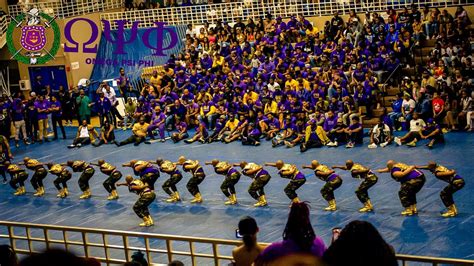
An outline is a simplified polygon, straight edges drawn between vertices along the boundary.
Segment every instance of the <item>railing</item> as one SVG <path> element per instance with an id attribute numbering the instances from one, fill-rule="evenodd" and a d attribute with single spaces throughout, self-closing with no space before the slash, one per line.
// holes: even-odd
<path id="1" fill-rule="evenodd" d="M 54 225 L 45 225 L 15 222 L 0 221 L 0 244 L 8 244 L 20 255 L 27 255 L 41 252 L 45 249 L 60 247 L 86 258 L 94 258 L 103 263 L 110 265 L 119 264 L 130 261 L 131 254 L 135 251 L 143 251 L 148 262 L 152 265 L 160 262 L 165 263 L 177 259 L 184 261 L 186 265 L 221 265 L 232 260 L 231 251 L 234 247 L 240 245 L 239 241 L 231 240 L 178 236 L 113 230 L 58 226 Z M 405 266 L 410 262 L 419 262 L 434 265 L 444 264 L 455 265 L 474 265 L 474 260 L 450 259 L 397 254 L 397 259 Z"/>
<path id="2" fill-rule="evenodd" d="M 0 50 L 6 43 L 6 33 L 8 25 L 7 15 L 0 15 Z"/>
<path id="3" fill-rule="evenodd" d="M 252 18 L 256 19 L 270 14 L 274 17 L 278 17 L 287 18 L 293 15 L 301 14 L 307 17 L 331 15 L 337 10 L 342 14 L 347 14 L 351 9 L 357 12 L 374 11 L 386 11 L 389 7 L 397 10 L 402 8 L 411 6 L 412 3 L 420 7 L 427 4 L 433 7 L 444 7 L 462 5 L 468 4 L 469 0 L 415 0 L 411 1 L 405 0 L 298 0 L 266 0 L 268 1 L 239 2 L 179 7 L 164 8 L 107 13 L 101 14 L 101 19 L 110 20 L 126 19 L 130 21 L 141 21 L 139 27 L 152 27 L 155 21 L 166 22 L 174 25 L 197 24 L 211 23 L 218 19 L 229 22 L 233 22 L 238 18 Z"/>
<path id="4" fill-rule="evenodd" d="M 83 15 L 88 14 L 95 12 L 100 12 L 122 8 L 124 0 L 73 0 L 61 1 L 62 0 L 54 2 L 39 2 L 26 4 L 8 5 L 9 16 L 10 15 L 15 17 L 21 13 L 25 12 L 34 7 L 41 9 L 44 12 L 51 15 L 56 15 L 60 18 L 64 18 Z"/>

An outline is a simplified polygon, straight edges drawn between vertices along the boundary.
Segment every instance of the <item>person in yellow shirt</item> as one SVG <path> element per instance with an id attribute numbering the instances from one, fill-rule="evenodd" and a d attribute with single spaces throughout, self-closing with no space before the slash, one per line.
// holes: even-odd
<path id="1" fill-rule="evenodd" d="M 296 91 L 298 87 L 298 83 L 299 84 L 297 80 L 293 79 L 293 78 L 290 74 L 286 74 L 286 79 L 287 79 L 285 83 L 285 88 L 290 86 L 291 90 Z"/>
<path id="2" fill-rule="evenodd" d="M 214 71 L 220 70 L 222 67 L 225 61 L 225 58 L 221 55 L 216 53 L 213 57 L 213 61 L 212 68 Z"/>
<path id="3" fill-rule="evenodd" d="M 303 85 L 303 88 L 307 90 L 310 90 L 310 85 L 309 81 L 301 77 L 297 79 L 298 83 Z"/>
<path id="4" fill-rule="evenodd" d="M 236 119 L 234 114 L 229 114 L 229 118 L 222 129 L 219 134 L 220 135 L 222 140 L 225 141 L 225 140 L 231 133 L 235 131 L 238 126 L 240 121 L 237 119 Z"/>
<path id="5" fill-rule="evenodd" d="M 199 121 L 203 122 L 207 121 L 209 129 L 213 129 L 214 127 L 214 123 L 217 118 L 218 114 L 216 112 L 217 110 L 213 103 L 210 101 L 208 95 L 204 95 L 204 101 L 202 104 L 200 109 L 200 113 L 198 117 Z"/>
<path id="6" fill-rule="evenodd" d="M 317 37 L 319 34 L 319 29 L 317 27 L 310 24 L 308 24 L 306 28 L 306 35 L 309 37 Z"/>
<path id="7" fill-rule="evenodd" d="M 278 111 L 278 105 L 275 99 L 270 97 L 268 97 L 265 99 L 264 110 L 264 115 L 268 115 L 269 113 L 274 114 L 276 114 Z"/>
<path id="8" fill-rule="evenodd" d="M 135 146 L 137 146 L 141 143 L 145 141 L 147 133 L 147 129 L 149 125 L 149 124 L 145 122 L 145 118 L 144 116 L 140 116 L 139 121 L 139 123 L 134 124 L 133 128 L 132 129 L 132 135 L 128 138 L 127 139 L 120 142 L 121 143 L 116 143 L 117 146 L 122 146 L 130 143 L 134 143 Z"/>
<path id="9" fill-rule="evenodd" d="M 248 104 L 248 101 L 249 99 L 253 101 L 251 102 L 256 102 L 259 98 L 259 94 L 255 92 L 253 86 L 249 86 L 248 89 L 248 91 L 244 94 L 243 98 L 243 102 L 244 104 Z"/>
<path id="10" fill-rule="evenodd" d="M 152 76 L 150 78 L 150 83 L 152 86 L 152 87 L 156 88 L 161 87 L 161 84 L 162 76 L 160 76 L 158 75 L 158 71 L 156 70 L 154 70 Z"/>
<path id="11" fill-rule="evenodd" d="M 301 152 L 305 152 L 307 149 L 312 148 L 318 148 L 324 145 L 329 142 L 329 140 L 327 136 L 322 127 L 317 125 L 316 121 L 314 119 L 310 119 L 312 120 L 308 121 L 308 125 L 305 130 L 305 139 L 304 143 L 301 144 L 300 149 Z"/>

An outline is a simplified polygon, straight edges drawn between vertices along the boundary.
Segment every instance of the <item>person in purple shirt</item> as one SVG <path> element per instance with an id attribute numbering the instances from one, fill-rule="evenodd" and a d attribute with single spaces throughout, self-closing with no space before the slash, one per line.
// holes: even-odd
<path id="1" fill-rule="evenodd" d="M 352 120 L 351 123 L 348 128 L 345 129 L 345 133 L 347 134 L 349 141 L 349 142 L 346 146 L 346 148 L 352 148 L 357 144 L 362 144 L 363 142 L 363 128 L 361 122 L 360 124 L 360 119 L 358 116 L 354 116 L 351 120 Z"/>
<path id="2" fill-rule="evenodd" d="M 105 118 L 106 119 L 111 123 L 113 122 L 113 119 L 111 111 L 112 105 L 110 101 L 104 94 L 100 88 L 99 87 L 98 93 L 99 97 L 95 103 L 94 103 L 98 116 L 99 114 L 100 122 L 100 126 L 102 127 L 104 123 Z"/>
<path id="3" fill-rule="evenodd" d="M 256 127 L 254 123 L 248 123 L 241 134 L 242 144 L 243 145 L 259 146 L 260 144 L 260 138 L 261 134 L 260 130 Z"/>
<path id="4" fill-rule="evenodd" d="M 209 134 L 207 130 L 206 125 L 204 122 L 200 122 L 197 118 L 195 121 L 196 128 L 195 129 L 195 135 L 191 138 L 185 140 L 185 143 L 189 143 L 188 144 L 198 141 L 202 143 L 205 143 L 209 136 Z"/>
<path id="5" fill-rule="evenodd" d="M 323 128 L 326 133 L 330 132 L 335 126 L 337 123 L 337 119 L 338 117 L 334 115 L 335 114 L 331 111 L 329 111 L 325 120 L 324 121 Z"/>
<path id="6" fill-rule="evenodd" d="M 66 139 L 66 135 L 64 127 L 62 121 L 62 107 L 60 102 L 54 94 L 51 98 L 51 103 L 49 111 L 51 112 L 52 116 L 52 123 L 54 134 L 54 140 L 57 140 L 58 138 L 57 126 L 59 126 L 60 127 L 63 138 L 64 139 Z"/>
<path id="7" fill-rule="evenodd" d="M 22 134 L 23 140 L 25 145 L 29 145 L 30 143 L 28 141 L 28 136 L 26 132 L 25 115 L 25 108 L 26 108 L 20 97 L 14 99 L 10 109 L 12 120 L 15 127 L 15 146 L 19 148 L 19 137 L 21 132 Z"/>
<path id="8" fill-rule="evenodd" d="M 45 99 L 43 95 L 39 95 L 37 100 L 35 103 L 35 108 L 37 109 L 38 115 L 38 127 L 39 129 L 38 140 L 41 144 L 42 143 L 44 139 L 46 142 L 49 142 L 47 135 L 48 113 L 49 113 L 50 103 L 49 101 Z"/>
<path id="9" fill-rule="evenodd" d="M 165 141 L 165 126 L 166 116 L 161 110 L 161 106 L 157 105 L 154 110 L 154 111 L 150 124 L 147 129 L 148 136 L 153 140 L 155 139 L 153 131 L 158 129 L 160 137 L 160 141 L 163 142 Z M 147 144 L 151 144 L 150 140 L 145 142 Z"/>
<path id="10" fill-rule="evenodd" d="M 171 140 L 172 139 L 174 143 L 176 143 L 184 139 L 190 138 L 187 130 L 187 124 L 183 121 L 181 119 L 178 115 L 175 119 L 175 127 L 177 131 L 178 132 L 174 132 L 171 136 Z"/>
<path id="11" fill-rule="evenodd" d="M 322 239 L 316 235 L 310 221 L 310 213 L 308 204 L 304 202 L 299 203 L 293 203 L 291 206 L 290 211 L 283 235 L 283 241 L 273 243 L 266 248 L 257 258 L 255 262 L 258 265 L 269 265 L 273 262 L 277 261 L 282 265 L 286 265 L 285 260 L 291 255 L 297 254 L 306 260 L 314 261 L 315 258 L 321 258 L 326 250 L 326 247 Z"/>

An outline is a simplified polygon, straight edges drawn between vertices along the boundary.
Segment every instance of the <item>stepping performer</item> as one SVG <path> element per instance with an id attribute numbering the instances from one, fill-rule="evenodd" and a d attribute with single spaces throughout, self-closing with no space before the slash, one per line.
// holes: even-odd
<path id="1" fill-rule="evenodd" d="M 453 198 L 453 194 L 465 186 L 465 182 L 463 178 L 457 174 L 455 170 L 451 170 L 433 161 L 430 161 L 427 166 L 416 166 L 416 168 L 421 169 L 427 169 L 432 172 L 435 176 L 437 178 L 448 183 L 448 185 L 441 191 L 440 196 L 443 203 L 446 207 L 447 211 L 442 214 L 443 217 L 455 217 L 458 213 Z"/>
<path id="2" fill-rule="evenodd" d="M 4 164 L 6 168 L 8 173 L 11 175 L 10 186 L 14 189 L 15 189 L 14 195 L 17 196 L 24 195 L 26 192 L 25 186 L 24 182 L 28 179 L 28 174 L 25 169 L 20 168 L 20 166 L 16 164 L 12 164 L 8 161 L 7 160 Z"/>
<path id="3" fill-rule="evenodd" d="M 224 175 L 225 178 L 220 188 L 223 193 L 229 200 L 224 203 L 226 205 L 234 205 L 238 203 L 236 195 L 235 185 L 237 184 L 240 179 L 241 173 L 237 170 L 229 163 L 224 161 L 220 161 L 215 159 L 210 162 L 207 162 L 204 164 L 213 166 L 216 173 L 220 175 Z"/>
<path id="4" fill-rule="evenodd" d="M 119 171 L 118 171 L 116 167 L 106 162 L 104 161 L 106 160 L 100 159 L 97 164 L 93 163 L 89 164 L 99 166 L 100 171 L 104 174 L 108 176 L 108 177 L 103 183 L 103 185 L 106 190 L 109 194 L 110 195 L 106 198 L 109 200 L 115 200 L 119 198 L 119 196 L 116 189 L 116 185 L 115 184 L 121 179 L 122 175 L 123 174 Z"/>
<path id="5" fill-rule="evenodd" d="M 271 166 L 275 167 L 279 170 L 278 174 L 283 178 L 291 179 L 290 180 L 289 184 L 285 187 L 284 192 L 293 203 L 297 203 L 301 202 L 296 193 L 296 190 L 300 188 L 306 181 L 304 174 L 299 171 L 295 165 L 290 164 L 286 164 L 281 160 L 276 161 L 278 162 L 272 163 L 267 162 L 263 165 L 267 166 Z"/>
<path id="6" fill-rule="evenodd" d="M 248 189 L 248 193 L 258 202 L 253 205 L 256 207 L 262 207 L 267 205 L 267 202 L 265 196 L 264 188 L 271 178 L 270 174 L 265 170 L 264 171 L 263 166 L 253 163 L 248 163 L 243 161 L 239 164 L 234 164 L 234 166 L 240 166 L 242 169 L 242 173 L 247 176 L 252 178 L 253 181 Z"/>
<path id="7" fill-rule="evenodd" d="M 124 167 L 129 167 L 133 168 L 134 172 L 135 175 L 140 177 L 140 180 L 148 185 L 149 188 L 154 191 L 155 189 L 155 184 L 157 180 L 160 176 L 160 171 L 158 167 L 154 166 L 152 162 L 148 161 L 138 160 L 131 160 L 131 161 L 122 165 Z"/>
<path id="8" fill-rule="evenodd" d="M 369 212 L 373 211 L 373 207 L 370 200 L 368 193 L 368 189 L 377 183 L 378 177 L 368 168 L 359 164 L 355 163 L 351 160 L 347 160 L 345 166 L 333 166 L 332 169 L 339 169 L 351 171 L 352 178 L 357 178 L 363 180 L 355 192 L 357 197 L 364 205 L 358 212 Z"/>
<path id="9" fill-rule="evenodd" d="M 179 193 L 176 186 L 181 180 L 182 179 L 182 175 L 180 171 L 177 169 L 177 165 L 170 161 L 161 159 L 161 158 L 156 159 L 156 164 L 160 167 L 160 171 L 164 173 L 166 173 L 171 177 L 163 183 L 162 188 L 170 197 L 166 200 L 166 202 L 171 203 L 179 201 L 181 201 Z"/>
<path id="10" fill-rule="evenodd" d="M 316 160 L 312 160 L 311 165 L 304 165 L 303 168 L 310 169 L 314 170 L 315 176 L 326 183 L 325 184 L 320 191 L 322 196 L 328 203 L 328 207 L 324 208 L 325 211 L 336 211 L 337 209 L 336 201 L 334 195 L 334 191 L 339 188 L 342 184 L 342 180 L 339 175 L 338 175 L 331 169 L 325 165 L 321 164 Z"/>
<path id="11" fill-rule="evenodd" d="M 202 203 L 202 197 L 198 185 L 202 183 L 206 176 L 204 171 L 202 167 L 197 160 L 191 160 L 187 159 L 183 156 L 180 156 L 178 160 L 177 165 L 182 165 L 183 171 L 192 173 L 192 176 L 186 186 L 188 190 L 194 197 L 190 202 L 193 203 Z"/>
<path id="12" fill-rule="evenodd" d="M 118 183 L 117 186 L 128 186 L 129 192 L 136 193 L 139 197 L 133 207 L 134 212 L 136 213 L 138 217 L 142 218 L 144 222 L 138 225 L 144 227 L 153 226 L 154 223 L 149 211 L 148 206 L 155 200 L 156 196 L 152 189 L 148 185 L 148 184 L 139 179 L 134 179 L 132 176 L 128 175 L 125 178 L 126 183 Z"/>
<path id="13" fill-rule="evenodd" d="M 377 170 L 377 172 L 382 173 L 386 173 L 390 172 L 393 179 L 401 183 L 400 189 L 398 193 L 402 205 L 405 209 L 401 214 L 406 216 L 410 216 L 418 213 L 416 206 L 416 194 L 420 191 L 424 184 L 426 180 L 424 175 L 422 171 L 417 170 L 415 166 L 410 166 L 402 163 L 398 163 L 390 159 L 387 163 L 387 168 Z"/>
<path id="14" fill-rule="evenodd" d="M 95 173 L 95 169 L 92 166 L 92 165 L 86 162 L 81 160 L 76 160 L 78 161 L 67 161 L 66 165 L 72 168 L 73 172 L 81 172 L 78 182 L 80 188 L 83 193 L 79 198 L 82 199 L 87 199 L 91 197 L 91 193 L 89 184 L 89 180 L 92 178 Z"/>
<path id="15" fill-rule="evenodd" d="M 30 181 L 33 187 L 36 191 L 36 193 L 34 193 L 34 196 L 40 197 L 44 195 L 45 194 L 43 182 L 43 179 L 47 176 L 48 172 L 45 167 L 45 163 L 40 163 L 38 160 L 29 158 L 30 157 L 24 157 L 22 164 L 28 169 L 34 171 L 33 175 Z"/>
<path id="16" fill-rule="evenodd" d="M 71 179 L 72 175 L 63 165 L 59 164 L 48 163 L 47 165 L 49 169 L 49 172 L 57 176 L 57 177 L 53 182 L 54 185 L 59 192 L 56 197 L 64 198 L 68 196 L 69 192 L 68 193 L 67 181 Z"/>

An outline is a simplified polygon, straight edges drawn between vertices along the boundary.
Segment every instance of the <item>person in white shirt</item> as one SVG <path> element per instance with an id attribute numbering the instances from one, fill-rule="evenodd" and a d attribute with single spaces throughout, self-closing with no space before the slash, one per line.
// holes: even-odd
<path id="1" fill-rule="evenodd" d="M 410 122 L 410 131 L 404 136 L 400 138 L 396 137 L 394 139 L 398 146 L 399 145 L 406 143 L 407 146 L 412 146 L 412 147 L 416 146 L 416 142 L 420 139 L 422 138 L 421 132 L 426 126 L 426 124 L 423 119 L 419 118 L 419 117 L 418 113 L 413 113 L 413 118 Z"/>
<path id="2" fill-rule="evenodd" d="M 377 125 L 374 126 L 370 132 L 370 143 L 368 146 L 369 149 L 373 149 L 380 145 L 380 147 L 384 147 L 390 144 L 391 143 L 393 138 L 391 132 L 390 128 L 387 124 L 386 125 L 382 119 L 379 119 Z"/>
<path id="3" fill-rule="evenodd" d="M 104 84 L 102 87 L 102 93 L 103 91 L 105 97 L 109 99 L 111 103 L 111 109 L 110 111 L 112 115 L 114 127 L 116 128 L 117 126 L 117 119 L 122 120 L 123 120 L 123 118 L 121 114 L 119 112 L 116 107 L 119 105 L 118 99 L 116 98 L 116 94 L 114 89 L 109 86 L 108 84 Z"/>

